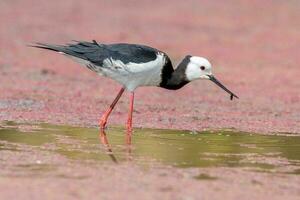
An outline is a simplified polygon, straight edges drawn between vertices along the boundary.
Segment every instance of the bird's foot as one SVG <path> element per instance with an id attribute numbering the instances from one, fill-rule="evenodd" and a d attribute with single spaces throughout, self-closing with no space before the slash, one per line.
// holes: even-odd
<path id="1" fill-rule="evenodd" d="M 103 118 L 101 118 L 99 122 L 99 126 L 101 130 L 104 130 L 106 127 L 107 120 Z"/>
<path id="2" fill-rule="evenodd" d="M 126 125 L 127 129 L 127 134 L 130 134 L 131 135 L 133 130 L 132 125 L 132 121 L 130 120 L 128 120 Z"/>
<path id="3" fill-rule="evenodd" d="M 127 127 L 126 138 L 126 143 L 127 145 L 131 145 L 132 133 L 132 127 Z"/>
<path id="4" fill-rule="evenodd" d="M 127 127 L 126 131 L 128 135 L 130 134 L 131 135 L 133 131 L 132 127 Z"/>

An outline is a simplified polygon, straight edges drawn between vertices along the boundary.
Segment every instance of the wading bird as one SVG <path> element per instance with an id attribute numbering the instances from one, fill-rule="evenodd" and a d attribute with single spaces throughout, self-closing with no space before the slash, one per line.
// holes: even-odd
<path id="1" fill-rule="evenodd" d="M 100 75 L 113 79 L 123 86 L 110 106 L 102 116 L 99 122 L 100 129 L 104 129 L 106 125 L 109 116 L 115 106 L 123 93 L 125 89 L 130 92 L 130 103 L 127 124 L 127 133 L 131 135 L 132 129 L 132 117 L 134 98 L 134 92 L 137 87 L 144 86 L 156 86 L 171 90 L 176 90 L 181 88 L 188 83 L 194 80 L 201 79 L 205 79 L 210 80 L 230 94 L 230 99 L 238 98 L 235 94 L 230 91 L 215 78 L 212 73 L 212 65 L 208 60 L 202 57 L 187 55 L 179 64 L 175 70 L 173 67 L 171 61 L 167 54 L 157 49 L 143 45 L 122 43 L 114 44 L 105 44 L 99 43 L 94 40 L 92 42 L 76 41 L 72 44 L 62 45 L 55 45 L 40 43 L 32 46 L 35 47 L 55 51 L 65 55 L 80 63 Z"/>

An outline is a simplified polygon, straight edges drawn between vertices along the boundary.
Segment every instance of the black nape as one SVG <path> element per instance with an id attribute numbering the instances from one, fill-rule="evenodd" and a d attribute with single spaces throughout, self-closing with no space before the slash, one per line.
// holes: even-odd
<path id="1" fill-rule="evenodd" d="M 175 90 L 179 89 L 185 85 L 191 81 L 189 81 L 187 80 L 185 72 L 187 66 L 190 61 L 190 55 L 187 55 L 179 64 L 175 70 L 174 70 L 171 62 L 169 58 L 168 58 L 166 63 L 164 67 L 163 68 L 161 76 L 162 76 L 162 80 L 159 86 L 166 89 Z"/>

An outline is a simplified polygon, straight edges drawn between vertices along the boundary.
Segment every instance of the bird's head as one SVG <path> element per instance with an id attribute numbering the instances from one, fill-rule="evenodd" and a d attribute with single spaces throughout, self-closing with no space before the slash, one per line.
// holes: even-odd
<path id="1" fill-rule="evenodd" d="M 206 58 L 194 56 L 189 56 L 189 59 L 186 68 L 186 76 L 189 81 L 192 81 L 198 79 L 209 79 L 212 74 L 212 66 L 211 64 Z"/>
<path id="2" fill-rule="evenodd" d="M 205 79 L 210 80 L 216 84 L 228 93 L 230 94 L 230 97 L 232 101 L 233 97 L 238 98 L 238 96 L 237 96 L 229 90 L 214 77 L 212 73 L 212 66 L 210 62 L 205 58 L 196 56 L 187 56 L 187 60 L 188 58 L 185 74 L 188 81 L 191 81 L 199 79 Z"/>

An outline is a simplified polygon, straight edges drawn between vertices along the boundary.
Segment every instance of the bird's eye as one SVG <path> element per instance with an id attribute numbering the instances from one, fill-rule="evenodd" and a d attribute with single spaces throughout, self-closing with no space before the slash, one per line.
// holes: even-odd
<path id="1" fill-rule="evenodd" d="M 201 66 L 200 68 L 201 70 L 205 70 L 205 66 Z"/>

